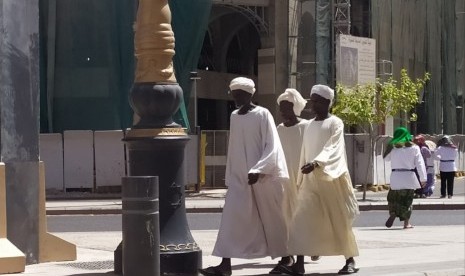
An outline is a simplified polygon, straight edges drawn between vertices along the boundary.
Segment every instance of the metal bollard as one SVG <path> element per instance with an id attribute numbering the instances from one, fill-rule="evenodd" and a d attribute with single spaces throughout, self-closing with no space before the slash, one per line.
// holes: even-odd
<path id="1" fill-rule="evenodd" d="M 123 253 L 123 276 L 160 276 L 160 245 L 158 187 L 158 176 L 131 176 L 122 178 L 122 221 L 123 239 L 122 243 Z"/>

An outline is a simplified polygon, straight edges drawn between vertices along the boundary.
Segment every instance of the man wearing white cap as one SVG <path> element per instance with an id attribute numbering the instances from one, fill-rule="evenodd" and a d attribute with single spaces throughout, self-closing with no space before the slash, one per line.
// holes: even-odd
<path id="1" fill-rule="evenodd" d="M 296 89 L 289 88 L 277 98 L 277 102 L 283 122 L 277 126 L 277 129 L 285 155 L 289 176 L 289 181 L 288 185 L 284 185 L 284 195 L 283 208 L 287 225 L 289 228 L 294 211 L 297 199 L 297 177 L 299 170 L 300 155 L 303 135 L 306 125 L 308 121 L 299 117 L 307 102 Z M 292 265 L 294 263 L 294 259 L 290 257 L 283 257 L 269 274 L 281 274 L 286 270 L 286 266 Z"/>
<path id="2" fill-rule="evenodd" d="M 249 259 L 269 256 L 273 258 L 285 256 L 287 252 L 287 228 L 282 209 L 283 191 L 283 184 L 287 183 L 289 178 L 284 155 L 274 121 L 270 112 L 265 108 L 252 104 L 251 99 L 255 91 L 254 83 L 251 79 L 240 77 L 232 80 L 229 87 L 237 108 L 231 115 L 230 130 L 226 171 L 226 183 L 228 187 L 218 237 L 212 254 L 223 258 L 220 265 L 198 270 L 202 275 L 231 275 L 231 258 L 242 258 Z"/>
<path id="3" fill-rule="evenodd" d="M 297 262 L 289 268 L 289 274 L 296 275 L 304 275 L 305 271 L 304 264 L 304 256 L 324 256 L 345 255 L 346 263 L 338 274 L 350 274 L 358 272 L 353 257 L 358 256 L 358 248 L 352 229 L 352 224 L 355 217 L 359 212 L 347 166 L 344 138 L 344 125 L 341 119 L 329 113 L 329 109 L 334 99 L 334 91 L 326 85 L 316 85 L 312 87 L 310 98 L 310 107 L 317 116 L 310 120 L 304 132 L 300 162 L 301 172 L 298 176 L 299 185 L 297 206 L 289 232 L 289 253 L 298 255 Z"/>

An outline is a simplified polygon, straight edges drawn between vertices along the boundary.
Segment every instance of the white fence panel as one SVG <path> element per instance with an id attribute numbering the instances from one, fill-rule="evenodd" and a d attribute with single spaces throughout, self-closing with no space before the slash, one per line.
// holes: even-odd
<path id="1" fill-rule="evenodd" d="M 372 153 L 369 135 L 367 134 L 345 134 L 345 140 L 348 166 L 352 181 L 354 185 L 360 185 L 364 183 L 373 183 L 374 169 L 369 162 L 373 162 L 370 157 Z"/>
<path id="2" fill-rule="evenodd" d="M 94 138 L 95 162 L 96 184 L 97 188 L 108 186 L 121 186 L 121 178 L 126 175 L 125 168 L 124 144 L 122 140 L 124 138 L 124 134 L 122 130 L 113 130 L 111 131 L 94 131 Z"/>
<path id="3" fill-rule="evenodd" d="M 71 130 L 67 131 L 64 131 L 64 186 L 66 190 L 78 188 L 91 189 L 93 190 L 94 186 L 94 161 L 93 138 L 93 132 L 90 130 Z"/>
<path id="4" fill-rule="evenodd" d="M 39 140 L 40 154 L 40 160 L 44 162 L 45 169 L 45 173 L 46 189 L 49 189 L 62 191 L 64 190 L 63 173 L 63 139 L 61 133 L 52 133 L 50 134 L 40 134 Z"/>

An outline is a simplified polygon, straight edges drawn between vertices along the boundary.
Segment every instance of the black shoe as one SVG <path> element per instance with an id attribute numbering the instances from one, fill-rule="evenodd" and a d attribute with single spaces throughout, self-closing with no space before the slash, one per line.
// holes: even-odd
<path id="1" fill-rule="evenodd" d="M 387 228 L 391 228 L 396 218 L 396 216 L 392 216 L 392 215 L 386 220 L 385 225 Z"/>
<path id="2" fill-rule="evenodd" d="M 208 276 L 231 276 L 233 272 L 229 271 L 223 271 L 221 270 L 217 267 L 208 267 L 205 269 L 199 269 L 198 272 L 203 275 Z"/>
<path id="3" fill-rule="evenodd" d="M 305 274 L 305 270 L 302 271 L 298 270 L 297 266 L 294 264 L 291 266 L 287 266 L 280 264 L 278 265 L 282 266 L 280 268 L 283 274 L 285 274 L 295 276 L 304 276 Z"/>
<path id="4" fill-rule="evenodd" d="M 287 273 L 291 270 L 289 269 L 295 262 L 295 260 L 293 256 L 290 256 L 291 260 L 291 264 L 289 266 L 287 263 L 283 263 L 281 259 L 276 266 L 268 273 L 270 274 L 289 274 Z"/>
<path id="5" fill-rule="evenodd" d="M 345 265 L 344 266 L 341 270 L 339 270 L 338 274 L 343 275 L 353 274 L 358 272 L 359 270 L 360 269 L 355 267 L 355 262 L 352 258 L 352 260 L 347 260 Z"/>

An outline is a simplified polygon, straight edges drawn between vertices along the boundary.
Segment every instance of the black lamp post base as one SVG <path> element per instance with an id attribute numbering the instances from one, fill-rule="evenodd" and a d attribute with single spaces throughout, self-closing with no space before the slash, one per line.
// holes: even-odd
<path id="1" fill-rule="evenodd" d="M 160 266 L 161 275 L 175 275 L 182 276 L 180 275 L 191 276 L 198 275 L 198 268 L 202 268 L 202 253 L 201 249 L 196 251 L 177 253 L 160 253 L 160 260 L 161 268 Z"/>
<path id="2" fill-rule="evenodd" d="M 128 153 L 128 167 L 130 176 L 158 176 L 159 180 L 160 234 L 160 275 L 197 275 L 197 270 L 202 267 L 202 252 L 191 235 L 187 221 L 185 206 L 185 169 L 184 150 L 189 138 L 185 131 L 181 128 L 159 128 L 157 129 L 132 129 L 127 132 L 124 140 Z"/>

